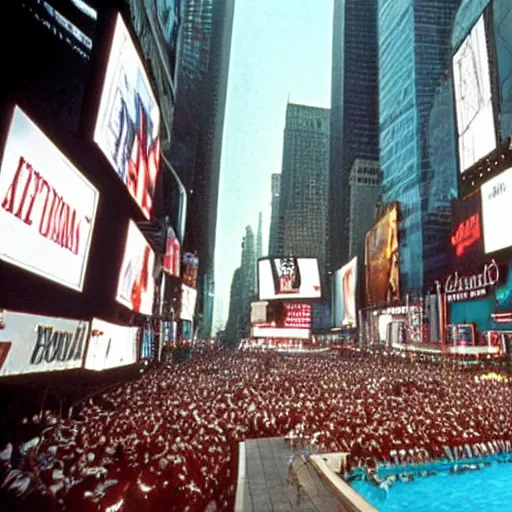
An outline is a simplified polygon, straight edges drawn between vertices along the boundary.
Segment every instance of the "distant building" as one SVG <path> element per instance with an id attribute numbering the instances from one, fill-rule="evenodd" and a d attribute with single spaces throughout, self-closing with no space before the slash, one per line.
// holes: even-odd
<path id="1" fill-rule="evenodd" d="M 268 255 L 273 256 L 278 255 L 278 241 L 279 219 L 280 190 L 281 180 L 281 174 L 272 174 L 271 181 L 271 193 L 272 197 L 271 204 L 271 217 L 269 237 Z"/>
<path id="2" fill-rule="evenodd" d="M 441 175 L 442 169 L 434 165 L 429 139 L 433 134 L 429 126 L 435 101 L 443 101 L 438 90 L 439 80 L 450 66 L 450 39 L 453 20 L 460 0 L 407 0 L 399 2 L 395 0 L 380 0 L 379 5 L 379 93 L 380 165 L 383 175 L 383 202 L 388 203 L 398 200 L 400 209 L 399 218 L 400 284 L 402 297 L 407 293 L 415 295 L 422 294 L 428 286 L 427 273 L 440 275 L 444 272 L 442 259 L 437 261 L 440 267 L 436 269 L 434 259 L 424 257 L 432 249 L 438 248 L 439 224 L 444 208 L 444 199 L 440 201 L 431 194 L 445 195 L 445 191 L 438 187 L 431 187 L 434 171 Z M 440 208 L 441 217 L 436 214 L 437 204 Z M 428 259 L 430 267 L 425 266 Z"/>
<path id="3" fill-rule="evenodd" d="M 258 219 L 258 226 L 256 239 L 255 256 L 256 260 L 257 260 L 263 256 L 263 246 L 262 225 L 262 212 L 259 212 Z"/>
<path id="4" fill-rule="evenodd" d="M 214 292 L 214 257 L 220 164 L 230 52 L 234 7 L 234 0 L 185 0 L 183 10 L 176 92 L 176 106 L 170 160 L 186 189 L 188 200 L 186 234 L 184 245 L 186 250 L 199 252 L 199 306 L 203 320 L 200 332 L 201 337 L 210 337 L 212 325 L 212 304 Z"/>
<path id="5" fill-rule="evenodd" d="M 231 284 L 230 299 L 228 317 L 225 330 L 224 343 L 229 346 L 236 346 L 242 337 L 240 336 L 241 332 L 240 326 L 242 313 L 241 303 L 242 289 L 242 270 L 239 266 L 234 272 Z"/>
<path id="6" fill-rule="evenodd" d="M 350 215 L 352 211 L 359 213 L 358 209 L 351 209 L 349 178 L 356 158 L 378 161 L 379 142 L 378 135 L 378 55 L 377 32 L 377 8 L 378 0 L 334 0 L 332 53 L 329 188 L 329 224 L 328 228 L 329 258 L 328 270 L 334 272 L 348 261 L 350 249 L 350 240 L 349 231 L 351 223 Z"/>
<path id="7" fill-rule="evenodd" d="M 329 160 L 329 125 L 330 113 L 328 109 L 292 104 L 287 104 L 280 195 L 277 255 L 291 255 L 317 258 L 323 282 L 325 285 L 327 245 L 326 241 L 327 225 L 327 204 Z"/>
<path id="8" fill-rule="evenodd" d="M 377 161 L 356 159 L 351 169 L 350 176 L 349 227 L 348 231 L 349 235 L 349 259 L 359 255 L 361 263 L 364 260 L 365 235 L 375 221 L 375 209 L 380 192 L 380 186 L 381 182 L 379 165 Z"/>

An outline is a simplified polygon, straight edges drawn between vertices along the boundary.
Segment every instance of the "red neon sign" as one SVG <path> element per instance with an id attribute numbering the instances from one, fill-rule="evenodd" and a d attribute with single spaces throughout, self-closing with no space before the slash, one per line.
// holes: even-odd
<path id="1" fill-rule="evenodd" d="M 455 250 L 456 256 L 459 257 L 463 255 L 466 249 L 470 247 L 475 243 L 479 241 L 481 237 L 480 218 L 480 213 L 476 213 L 458 225 L 454 233 L 451 237 L 451 243 Z"/>

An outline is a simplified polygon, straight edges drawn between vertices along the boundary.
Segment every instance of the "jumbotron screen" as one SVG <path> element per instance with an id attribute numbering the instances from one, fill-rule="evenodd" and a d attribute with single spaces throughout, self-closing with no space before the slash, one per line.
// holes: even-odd
<path id="1" fill-rule="evenodd" d="M 310 337 L 310 331 L 312 323 L 312 308 L 310 304 L 298 302 L 278 301 L 276 302 L 258 302 L 252 303 L 252 312 L 251 319 L 252 335 L 255 337 L 268 337 L 283 338 L 290 337 L 306 339 Z M 255 314 L 257 309 L 258 314 Z"/>
<path id="2" fill-rule="evenodd" d="M 321 298 L 321 289 L 319 269 L 317 259 L 313 258 L 282 257 L 280 258 L 272 258 L 262 259 L 258 261 L 258 287 L 260 300 L 287 299 L 312 299 Z"/>

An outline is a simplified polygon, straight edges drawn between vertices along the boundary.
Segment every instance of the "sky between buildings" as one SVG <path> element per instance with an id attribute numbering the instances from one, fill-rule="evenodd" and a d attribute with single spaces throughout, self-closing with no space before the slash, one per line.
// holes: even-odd
<path id="1" fill-rule="evenodd" d="M 332 28 L 332 0 L 235 0 L 235 8 L 220 177 L 215 259 L 215 297 L 213 331 L 223 327 L 227 319 L 231 281 L 234 270 L 240 265 L 241 245 L 246 225 L 251 224 L 256 235 L 258 212 L 263 210 L 263 254 L 267 252 L 271 199 L 270 190 L 272 173 L 281 172 L 283 134 L 287 101 L 319 107 L 330 107 L 331 38 Z"/>

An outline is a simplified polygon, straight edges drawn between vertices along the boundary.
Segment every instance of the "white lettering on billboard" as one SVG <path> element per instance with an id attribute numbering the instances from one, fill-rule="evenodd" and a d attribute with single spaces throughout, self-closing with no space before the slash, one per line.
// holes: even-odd
<path id="1" fill-rule="evenodd" d="M 85 352 L 89 327 L 89 322 L 6 311 L 0 311 L 0 324 L 4 326 L 0 331 L 0 376 L 65 370 L 81 368 Z"/>
<path id="2" fill-rule="evenodd" d="M 83 288 L 99 196 L 98 192 L 30 119 L 16 106 L 13 114 L 0 170 L 0 259 L 80 292 Z"/>

